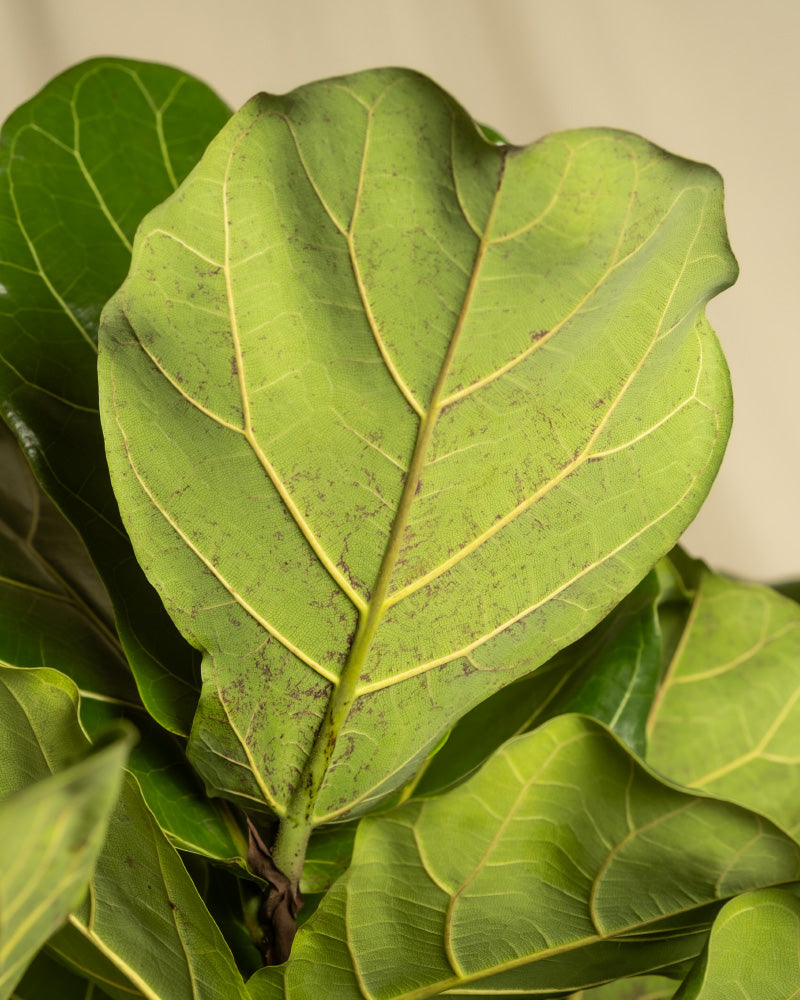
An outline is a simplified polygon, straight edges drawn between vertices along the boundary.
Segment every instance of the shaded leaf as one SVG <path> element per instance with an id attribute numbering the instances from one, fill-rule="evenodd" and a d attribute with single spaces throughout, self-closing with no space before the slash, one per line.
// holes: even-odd
<path id="1" fill-rule="evenodd" d="M 327 891 L 336 879 L 346 870 L 351 858 L 358 823 L 352 823 L 338 824 L 320 829 L 312 836 L 307 853 L 300 887 L 304 896 Z"/>
<path id="2" fill-rule="evenodd" d="M 128 271 L 133 234 L 143 214 L 173 191 L 229 115 L 223 103 L 204 85 L 173 68 L 124 60 L 102 59 L 85 62 L 60 75 L 10 117 L 0 137 L 0 410 L 17 435 L 41 483 L 80 532 L 112 596 L 120 633 L 148 709 L 167 728 L 187 732 L 196 698 L 193 653 L 177 635 L 133 558 L 109 482 L 97 409 L 96 340 L 100 310 Z"/>
<path id="3" fill-rule="evenodd" d="M 36 767 L 23 762 L 0 777 L 0 842 L 3 846 L 0 864 L 0 998 L 8 998 L 34 955 L 66 920 L 70 912 L 84 898 L 120 788 L 123 767 L 134 736 L 128 730 L 87 751 L 82 759 L 66 764 L 69 754 L 55 773 L 41 776 Z M 4 760 L 17 757 L 33 742 L 39 741 L 39 733 L 25 721 L 23 712 L 16 710 L 30 698 L 31 691 L 40 689 L 40 680 L 31 672 L 0 668 L 0 716 L 3 722 Z"/>
<path id="4" fill-rule="evenodd" d="M 7 430 L 0 425 L 0 463 L 4 476 L 0 483 L 0 661 L 15 667 L 54 667 L 71 678 L 78 685 L 80 721 L 91 739 L 122 718 L 134 723 L 144 738 L 131 751 L 128 767 L 136 775 L 146 800 L 175 846 L 220 859 L 244 858 L 246 843 L 227 805 L 207 799 L 178 742 L 154 723 L 144 709 L 113 626 L 105 590 L 77 534 L 35 482 L 21 453 Z"/>
<path id="5" fill-rule="evenodd" d="M 81 690 L 84 701 L 112 702 L 135 709 L 141 702 L 117 636 L 107 595 L 78 535 L 37 484 L 11 433 L 0 423 L 0 651 L 0 660 L 18 667 L 55 667 L 70 676 Z"/>
<path id="6" fill-rule="evenodd" d="M 715 921 L 704 956 L 675 996 L 675 1000 L 795 1000 L 800 993 L 800 901 L 794 892 L 784 889 L 766 889 L 742 895 L 725 905 Z"/>
<path id="7" fill-rule="evenodd" d="M 720 178 L 626 133 L 590 130 L 555 135 L 525 149 L 489 143 L 459 106 L 431 82 L 406 70 L 381 70 L 311 85 L 282 97 L 258 96 L 232 119 L 176 195 L 147 217 L 138 234 L 129 278 L 107 307 L 101 329 L 101 402 L 112 476 L 138 556 L 185 636 L 204 653 L 204 685 L 189 749 L 210 790 L 284 819 L 274 848 L 277 864 L 296 880 L 310 827 L 366 811 L 405 782 L 458 717 L 499 688 L 532 670 L 596 624 L 674 543 L 702 501 L 721 458 L 731 416 L 727 372 L 702 308 L 736 274 L 722 224 Z"/>
<path id="8" fill-rule="evenodd" d="M 49 949 L 81 976 L 95 980 L 112 998 L 137 990 L 150 1000 L 183 1000 L 187 997 L 231 1000 L 244 995 L 244 986 L 228 948 L 178 856 L 144 802 L 136 780 L 127 774 L 91 879 L 89 897 L 71 910 L 66 927 L 49 940 Z M 78 723 L 78 692 L 72 681 L 55 671 L 46 669 L 27 670 L 4 667 L 1 671 L 0 711 L 5 731 L 13 735 L 0 777 L 0 793 L 45 778 L 88 750 L 90 746 Z"/>
<path id="9" fill-rule="evenodd" d="M 626 980 L 622 980 L 592 989 L 583 990 L 571 995 L 567 1000 L 670 1000 L 673 996 L 678 985 L 676 982 L 661 976 L 644 976 Z"/>
<path id="10" fill-rule="evenodd" d="M 381 817 L 366 817 L 360 825 L 352 864 L 297 936 L 291 960 L 281 970 L 257 972 L 251 993 L 260 979 L 283 986 L 286 999 L 314 998 L 323 980 L 329 1000 L 412 998 L 422 1000 L 456 988 L 460 994 L 529 995 L 586 988 L 616 978 L 667 969 L 699 953 L 719 902 L 751 888 L 791 881 L 800 869 L 800 846 L 766 819 L 733 804 L 694 795 L 659 780 L 598 722 L 578 716 L 563 716 L 505 744 L 470 781 L 435 799 L 409 803 Z"/>
<path id="11" fill-rule="evenodd" d="M 77 909 L 70 918 L 69 926 L 51 939 L 51 948 L 89 978 L 96 979 L 110 994 L 107 969 L 109 961 L 116 971 L 116 982 L 138 989 L 144 996 L 168 1000 L 187 997 L 232 1000 L 244 996 L 244 986 L 230 951 L 179 858 L 144 803 L 134 779 L 128 775 L 92 884 L 92 901 Z M 84 949 L 77 943 L 84 938 Z"/>
<path id="12" fill-rule="evenodd" d="M 107 1000 L 108 995 L 87 980 L 71 973 L 64 966 L 57 962 L 45 952 L 41 952 L 33 961 L 15 990 L 12 1000 L 52 1000 L 56 996 L 61 1000 Z"/>
<path id="13" fill-rule="evenodd" d="M 773 589 L 796 602 L 800 603 L 800 581 L 792 580 L 775 585 Z"/>
<path id="14" fill-rule="evenodd" d="M 685 627 L 653 707 L 649 722 L 648 761 L 656 768 L 684 785 L 712 792 L 765 814 L 796 837 L 800 831 L 800 752 L 796 741 L 800 725 L 800 606 L 766 587 L 740 583 L 706 571 L 701 580 Z"/>

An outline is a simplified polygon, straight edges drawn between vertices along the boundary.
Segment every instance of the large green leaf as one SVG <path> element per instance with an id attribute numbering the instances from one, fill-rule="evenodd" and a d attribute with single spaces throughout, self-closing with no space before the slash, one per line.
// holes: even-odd
<path id="1" fill-rule="evenodd" d="M 93 870 L 105 838 L 107 825 L 119 793 L 125 761 L 134 738 L 130 730 L 93 748 L 64 725 L 64 707 L 69 714 L 72 703 L 56 672 L 34 672 L 0 667 L 0 707 L 4 735 L 3 767 L 0 784 L 0 998 L 7 999 L 33 957 L 85 896 Z M 56 710 L 53 728 L 61 737 L 63 731 L 68 745 L 62 748 L 46 747 L 43 742 L 54 737 L 31 724 L 27 711 L 29 701 L 43 693 L 43 676 L 49 678 L 44 688 L 53 687 L 44 710 Z M 58 761 L 52 773 L 38 761 Z"/>
<path id="2" fill-rule="evenodd" d="M 409 778 L 448 727 L 464 712 L 593 627 L 675 541 L 705 496 L 726 442 L 731 405 L 725 363 L 702 312 L 706 300 L 736 276 L 722 220 L 720 180 L 712 169 L 680 160 L 629 134 L 595 129 L 554 135 L 526 149 L 489 143 L 462 109 L 433 83 L 408 70 L 381 70 L 311 85 L 284 97 L 258 96 L 233 118 L 174 197 L 145 218 L 137 236 L 130 276 L 105 310 L 100 337 L 101 404 L 112 476 L 137 555 L 183 633 L 204 652 L 203 691 L 189 749 L 210 790 L 284 818 L 274 853 L 280 865 L 296 879 L 309 828 L 365 811 Z"/>
<path id="3" fill-rule="evenodd" d="M 800 901 L 795 893 L 785 889 L 766 889 L 743 895 L 725 905 L 714 924 L 704 956 L 675 996 L 675 1000 L 795 1000 L 800 994 Z"/>
<path id="4" fill-rule="evenodd" d="M 282 968 L 257 973 L 250 990 L 258 997 L 258 984 L 281 985 L 287 1000 L 317 997 L 324 981 L 326 1000 L 421 999 L 454 989 L 460 995 L 540 995 L 588 987 L 616 977 L 662 971 L 699 953 L 719 902 L 748 889 L 794 880 L 800 864 L 800 846 L 766 819 L 730 803 L 698 796 L 659 781 L 603 725 L 582 716 L 560 717 L 504 745 L 473 778 L 438 798 L 407 804 L 384 815 L 361 820 L 352 864 L 297 936 L 290 961 Z"/>
<path id="5" fill-rule="evenodd" d="M 233 1000 L 244 996 L 244 986 L 222 935 L 206 909 L 180 859 L 143 800 L 136 779 L 126 774 L 89 886 L 89 895 L 79 906 L 74 903 L 65 927 L 49 940 L 48 948 L 82 976 L 96 981 L 113 997 L 140 993 L 150 1000 L 207 1000 Z M 78 693 L 73 681 L 50 669 L 19 669 L 0 667 L 0 717 L 12 740 L 0 774 L 0 794 L 49 777 L 89 750 L 90 745 L 78 722 Z"/>
<path id="6" fill-rule="evenodd" d="M 763 813 L 796 837 L 800 834 L 800 752 L 797 735 L 800 730 L 800 606 L 764 586 L 741 583 L 707 572 L 702 576 L 686 624 L 650 714 L 648 762 L 683 785 L 710 791 Z"/>
<path id="7" fill-rule="evenodd" d="M 0 425 L 0 562 L 0 663 L 18 667 L 51 667 L 69 676 L 80 689 L 80 719 L 91 739 L 122 718 L 134 723 L 144 738 L 132 749 L 128 765 L 137 778 L 147 802 L 175 846 L 219 859 L 244 858 L 248 847 L 226 803 L 207 799 L 177 740 L 154 723 L 143 708 L 113 625 L 105 590 L 77 534 L 36 483 L 25 460 L 6 428 Z"/>
<path id="8" fill-rule="evenodd" d="M 169 194 L 192 167 L 230 112 L 206 86 L 173 68 L 123 60 L 103 59 L 80 64 L 58 77 L 8 119 L 0 138 L 0 411 L 16 433 L 42 484 L 80 531 L 111 593 L 122 639 L 148 709 L 165 727 L 186 733 L 196 699 L 193 653 L 177 635 L 133 558 L 108 479 L 97 408 L 96 341 L 100 310 L 128 271 L 133 235 L 142 215 Z"/>

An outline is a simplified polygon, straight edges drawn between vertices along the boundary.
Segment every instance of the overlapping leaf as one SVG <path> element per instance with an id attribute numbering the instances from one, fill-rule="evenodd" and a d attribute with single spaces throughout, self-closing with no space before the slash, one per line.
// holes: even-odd
<path id="1" fill-rule="evenodd" d="M 81 64 L 61 75 L 7 120 L 0 141 L 0 411 L 16 433 L 42 484 L 80 531 L 112 595 L 120 632 L 148 708 L 161 723 L 178 732 L 187 731 L 196 697 L 192 651 L 179 639 L 133 559 L 109 483 L 97 410 L 96 341 L 100 310 L 128 271 L 133 234 L 143 214 L 169 194 L 192 167 L 229 113 L 222 103 L 205 85 L 172 68 L 130 61 L 102 59 Z"/>
<path id="2" fill-rule="evenodd" d="M 352 866 L 328 893 L 314 917 L 298 932 L 291 960 L 280 970 L 257 973 L 250 989 L 256 994 L 259 981 L 281 986 L 286 1000 L 313 998 L 324 981 L 328 1000 L 361 1000 L 365 998 L 420 1000 L 453 989 L 460 995 L 540 995 L 589 987 L 610 979 L 665 970 L 699 953 L 719 902 L 748 889 L 794 880 L 800 861 L 800 846 L 771 823 L 740 807 L 663 784 L 598 722 L 576 715 L 560 717 L 504 745 L 477 774 L 451 792 L 361 821 Z"/>
<path id="3" fill-rule="evenodd" d="M 670 980 L 660 976 L 645 976 L 616 982 L 592 989 L 580 991 L 570 996 L 567 1000 L 669 1000 L 674 996 L 677 984 Z"/>
<path id="4" fill-rule="evenodd" d="M 560 713 L 579 712 L 600 719 L 640 755 L 644 755 L 646 722 L 659 681 L 661 640 L 657 606 L 663 594 L 659 571 L 653 570 L 593 631 L 561 652 L 532 676 L 508 686 L 472 710 L 457 723 L 441 750 L 429 760 L 405 794 L 429 796 L 457 783 L 483 763 L 505 740 L 531 729 Z"/>
<path id="5" fill-rule="evenodd" d="M 128 767 L 136 776 L 148 804 L 176 847 L 219 859 L 244 858 L 247 844 L 225 804 L 207 798 L 176 740 L 153 723 L 140 702 L 129 667 L 113 628 L 113 620 L 103 585 L 75 531 L 36 484 L 24 458 L 5 427 L 0 427 L 0 565 L 0 662 L 14 667 L 51 667 L 69 676 L 79 687 L 81 723 L 92 739 L 120 718 L 132 721 L 144 738 L 132 749 Z"/>
<path id="6" fill-rule="evenodd" d="M 127 732 L 56 774 L 21 789 L 0 801 L 0 841 L 3 845 L 0 867 L 0 998 L 7 999 L 33 957 L 47 940 L 66 920 L 70 912 L 85 896 L 96 860 L 103 843 L 108 820 L 119 792 L 123 765 L 132 741 L 132 733 Z"/>
<path id="7" fill-rule="evenodd" d="M 725 362 L 703 316 L 704 303 L 736 275 L 724 233 L 718 176 L 624 133 L 591 130 L 555 135 L 525 149 L 488 143 L 460 107 L 429 81 L 410 72 L 387 69 L 312 85 L 284 97 L 258 96 L 231 121 L 175 196 L 146 218 L 137 238 L 130 277 L 106 310 L 101 330 L 101 398 L 113 480 L 138 556 L 185 635 L 204 652 L 204 688 L 189 747 L 209 786 L 247 806 L 287 816 L 285 835 L 365 809 L 405 781 L 448 727 L 466 710 L 591 628 L 674 542 L 699 506 L 721 458 L 730 419 Z"/>
<path id="8" fill-rule="evenodd" d="M 88 897 L 71 911 L 66 927 L 51 939 L 48 947 L 84 977 L 95 980 L 112 996 L 138 991 L 150 1000 L 218 999 L 231 1000 L 244 996 L 244 987 L 229 950 L 179 858 L 145 804 L 135 779 L 127 774 L 89 885 Z M 78 723 L 78 693 L 72 681 L 57 672 L 49 669 L 16 669 L 6 667 L 2 669 L 2 718 L 12 739 L 8 755 L 4 755 L 0 792 L 41 780 L 58 771 L 90 746 Z M 27 877 L 34 880 L 36 857 L 25 856 Z"/>
<path id="9" fill-rule="evenodd" d="M 764 586 L 745 584 L 707 572 L 702 576 L 687 622 L 652 709 L 649 723 L 648 760 L 652 765 L 682 784 L 707 790 L 762 812 L 797 837 L 800 832 L 800 751 L 797 734 L 800 730 L 800 606 Z"/>
<path id="10" fill-rule="evenodd" d="M 725 905 L 714 924 L 704 956 L 675 996 L 675 1000 L 727 1000 L 734 997 L 738 1000 L 795 1000 L 800 994 L 800 902 L 796 893 L 785 889 L 767 889 L 745 894 Z"/>
<path id="11" fill-rule="evenodd" d="M 45 952 L 41 952 L 34 960 L 14 992 L 13 1000 L 47 1000 L 57 995 L 60 1000 L 108 1000 L 108 995 L 86 980 L 72 974 Z"/>

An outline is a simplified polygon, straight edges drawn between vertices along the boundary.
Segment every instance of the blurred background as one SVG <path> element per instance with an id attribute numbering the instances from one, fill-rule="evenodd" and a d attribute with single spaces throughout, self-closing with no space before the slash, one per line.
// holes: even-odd
<path id="1" fill-rule="evenodd" d="M 742 269 L 738 284 L 712 303 L 708 311 L 729 359 L 735 395 L 734 431 L 720 475 L 702 512 L 683 540 L 690 551 L 719 569 L 752 579 L 773 581 L 800 577 L 798 374 L 800 370 L 800 327 L 797 304 L 800 281 L 800 111 L 800 0 L 761 0 L 756 4 L 719 0 L 330 0 L 0 0 L 0 114 L 2 118 L 70 64 L 97 55 L 116 55 L 172 63 L 205 80 L 235 108 L 257 91 L 283 92 L 311 80 L 380 65 L 405 65 L 428 73 L 453 94 L 473 116 L 521 145 L 557 129 L 601 124 L 631 130 L 678 154 L 713 164 L 724 176 L 730 239 Z"/>

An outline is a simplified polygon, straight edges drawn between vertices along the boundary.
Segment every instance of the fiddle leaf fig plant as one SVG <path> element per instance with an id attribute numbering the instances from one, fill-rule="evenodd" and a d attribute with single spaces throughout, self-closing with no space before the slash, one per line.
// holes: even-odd
<path id="1" fill-rule="evenodd" d="M 704 305 L 737 276 L 725 230 L 720 176 L 623 131 L 584 128 L 515 147 L 479 125 L 433 81 L 406 69 L 373 70 L 253 99 L 234 115 L 204 85 L 173 68 L 104 58 L 69 69 L 7 121 L 0 146 L 0 405 L 9 430 L 0 445 L 0 661 L 5 739 L 0 820 L 32 826 L 30 848 L 7 860 L 0 915 L 0 999 L 48 997 L 55 988 L 93 997 L 409 1000 L 443 995 L 614 998 L 714 997 L 742 933 L 789 933 L 800 879 L 798 755 L 792 745 L 800 608 L 776 592 L 720 578 L 673 547 L 705 498 L 721 461 L 732 419 L 728 372 Z M 42 896 L 43 879 L 65 852 L 67 821 L 87 839 L 69 891 Z M 742 982 L 770 976 L 756 955 Z M 78 774 L 82 790 L 67 814 L 64 798 Z M 779 982 L 800 987 L 789 959 Z"/>

